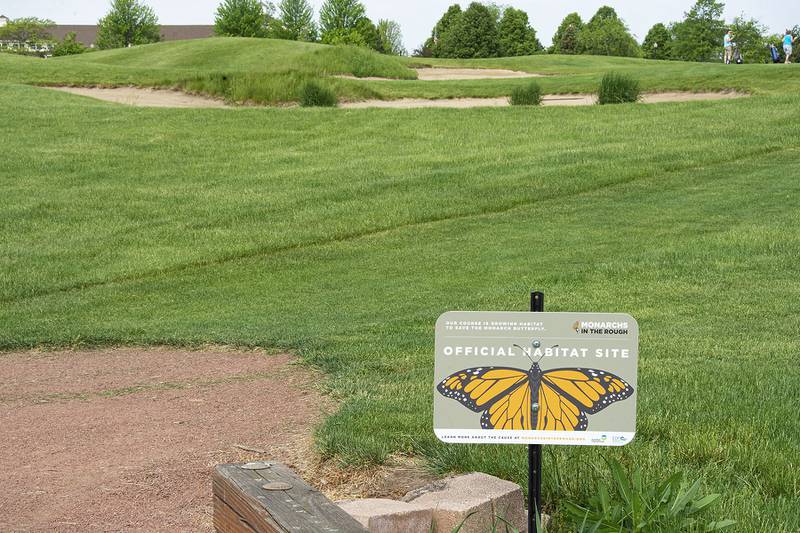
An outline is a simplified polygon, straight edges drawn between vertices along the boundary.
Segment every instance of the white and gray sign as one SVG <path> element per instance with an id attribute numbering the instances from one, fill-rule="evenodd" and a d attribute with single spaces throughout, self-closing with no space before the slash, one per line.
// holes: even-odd
<path id="1" fill-rule="evenodd" d="M 440 440 L 452 443 L 541 444 L 621 446 L 631 441 L 635 436 L 638 350 L 638 323 L 628 314 L 579 313 L 484 312 L 447 312 L 437 320 L 434 397 L 434 430 Z"/>

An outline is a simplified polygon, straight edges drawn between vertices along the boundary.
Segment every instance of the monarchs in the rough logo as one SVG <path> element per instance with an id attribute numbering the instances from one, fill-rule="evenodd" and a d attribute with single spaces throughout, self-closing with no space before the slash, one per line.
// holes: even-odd
<path id="1" fill-rule="evenodd" d="M 603 322 L 577 321 L 572 326 L 573 330 L 579 334 L 610 335 L 625 335 L 629 334 L 629 326 L 628 322 Z"/>

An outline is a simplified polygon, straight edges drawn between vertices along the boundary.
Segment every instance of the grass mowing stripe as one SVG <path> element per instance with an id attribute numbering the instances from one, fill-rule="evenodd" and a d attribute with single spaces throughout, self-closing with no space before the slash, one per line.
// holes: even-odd
<path id="1" fill-rule="evenodd" d="M 114 278 L 96 282 L 60 287 L 54 290 L 38 292 L 15 298 L 0 298 L 0 303 L 12 303 L 27 299 L 122 283 L 178 273 L 197 268 L 211 267 L 242 260 L 294 251 L 385 234 L 397 230 L 412 228 L 419 228 L 432 224 L 508 213 L 543 202 L 560 199 L 565 200 L 577 196 L 595 193 L 603 189 L 620 187 L 644 179 L 653 179 L 652 175 L 641 175 L 581 190 L 569 191 L 553 196 L 544 196 L 538 199 L 509 204 L 501 209 L 476 212 L 468 212 L 440 218 L 434 217 L 367 231 L 349 233 L 324 240 L 311 241 L 283 247 L 259 248 L 245 251 L 232 255 L 176 265 L 164 269 L 140 272 L 134 275 Z M 765 156 L 765 149 L 750 153 L 740 152 L 733 160 L 720 161 L 702 165 L 703 170 L 715 166 L 728 165 L 732 162 L 743 161 L 756 156 Z M 788 148 L 778 145 L 766 149 L 766 155 L 777 155 L 788 152 L 797 152 L 797 148 Z M 667 170 L 663 174 L 677 173 L 702 168 L 689 166 Z"/>

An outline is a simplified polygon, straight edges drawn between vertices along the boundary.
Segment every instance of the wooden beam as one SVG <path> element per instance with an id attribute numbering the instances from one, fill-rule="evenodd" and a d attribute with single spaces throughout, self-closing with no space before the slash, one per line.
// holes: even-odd
<path id="1" fill-rule="evenodd" d="M 274 463 L 267 467 L 254 470 L 241 468 L 243 465 L 220 465 L 216 467 L 213 477 L 214 511 L 214 527 L 218 533 L 363 533 L 367 531 L 362 525 L 319 492 L 308 485 L 285 465 Z M 286 490 L 267 490 L 261 487 L 269 483 L 284 483 L 290 487 Z"/>

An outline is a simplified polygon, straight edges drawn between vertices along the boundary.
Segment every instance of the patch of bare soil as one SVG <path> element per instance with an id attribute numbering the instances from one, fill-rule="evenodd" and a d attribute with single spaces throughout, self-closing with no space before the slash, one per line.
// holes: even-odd
<path id="1" fill-rule="evenodd" d="M 324 412 L 332 407 L 318 392 L 319 375 L 293 363 L 292 356 L 216 349 L 197 351 L 161 349 L 116 349 L 84 352 L 28 353 L 0 354 L 0 531 L 211 531 L 210 474 L 215 464 L 270 458 L 287 463 L 302 474 L 315 467 L 311 462 L 311 431 Z"/>
<path id="2" fill-rule="evenodd" d="M 201 108 L 226 108 L 230 107 L 221 100 L 197 95 L 193 95 L 178 91 L 161 89 L 130 87 L 108 88 L 84 87 L 52 87 L 52 89 L 111 102 L 141 107 Z"/>
<path id="3" fill-rule="evenodd" d="M 442 99 L 413 99 L 409 98 L 394 100 L 372 100 L 343 103 L 339 107 L 354 109 L 377 108 L 409 109 L 414 108 L 465 108 L 488 107 L 505 107 L 511 105 L 508 97 L 498 97 L 496 98 L 464 98 Z M 744 97 L 744 94 L 735 92 L 710 92 L 702 93 L 680 92 L 669 92 L 665 93 L 643 94 L 642 103 L 687 102 L 693 101 L 720 100 Z M 597 96 L 589 94 L 574 94 L 570 95 L 545 95 L 542 100 L 542 106 L 585 106 L 597 104 Z"/>

